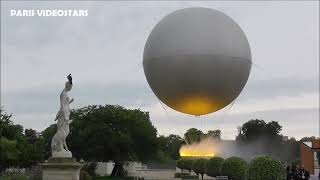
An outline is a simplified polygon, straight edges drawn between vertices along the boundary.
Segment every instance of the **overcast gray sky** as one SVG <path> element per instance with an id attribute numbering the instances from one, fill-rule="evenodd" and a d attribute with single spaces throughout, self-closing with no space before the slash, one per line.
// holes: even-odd
<path id="1" fill-rule="evenodd" d="M 182 134 L 188 129 L 194 127 L 206 131 L 210 129 L 221 129 L 223 139 L 234 139 L 237 132 L 237 127 L 251 119 L 262 119 L 266 121 L 278 121 L 283 127 L 282 134 L 299 138 L 306 136 L 319 136 L 319 1 L 300 2 L 294 1 L 280 2 L 246 1 L 168 2 L 155 1 L 119 2 L 106 1 L 84 2 L 49 2 L 17 2 L 1 2 L 1 104 L 7 112 L 13 113 L 13 121 L 22 125 L 26 128 L 32 128 L 41 131 L 52 123 L 56 113 L 59 109 L 59 95 L 64 86 L 67 74 L 72 73 L 74 80 L 74 87 L 70 94 L 75 100 L 71 108 L 79 108 L 87 105 L 98 104 L 118 104 L 128 108 L 138 108 L 150 112 L 151 120 L 158 130 L 159 134 Z M 206 7 L 216 9 L 223 12 L 234 19 L 241 27 L 249 40 L 254 64 L 247 85 L 233 106 L 229 106 L 217 112 L 205 116 L 195 117 L 176 112 L 167 107 L 163 108 L 149 87 L 143 73 L 142 60 L 143 51 L 146 40 L 153 27 L 167 14 L 174 11 L 186 7 Z M 10 9 L 88 9 L 89 13 L 88 17 L 10 17 Z"/>

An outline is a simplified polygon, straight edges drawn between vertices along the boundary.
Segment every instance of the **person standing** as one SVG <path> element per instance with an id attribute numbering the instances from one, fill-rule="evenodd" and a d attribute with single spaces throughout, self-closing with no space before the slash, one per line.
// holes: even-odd
<path id="1" fill-rule="evenodd" d="M 294 180 L 301 180 L 300 173 L 299 175 L 300 170 L 300 166 L 298 165 L 294 168 L 293 169 L 292 176 Z"/>
<path id="2" fill-rule="evenodd" d="M 291 165 L 288 165 L 286 168 L 286 180 L 291 180 Z"/>
<path id="3" fill-rule="evenodd" d="M 300 176 L 301 180 L 308 180 L 310 178 L 310 174 L 306 169 L 305 171 L 304 166 L 302 166 L 299 173 L 299 178 Z"/>

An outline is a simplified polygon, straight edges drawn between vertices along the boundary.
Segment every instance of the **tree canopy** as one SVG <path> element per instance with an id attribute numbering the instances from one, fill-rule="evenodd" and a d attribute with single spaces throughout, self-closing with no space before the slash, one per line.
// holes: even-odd
<path id="1" fill-rule="evenodd" d="M 277 121 L 272 121 L 267 123 L 263 120 L 256 119 L 254 120 L 250 120 L 242 125 L 239 129 L 238 136 L 237 134 L 236 140 L 238 143 L 243 145 L 243 151 L 248 152 L 254 150 L 253 154 L 265 154 L 273 157 L 274 158 L 288 163 L 294 161 L 298 158 L 299 154 L 299 143 L 293 138 L 289 139 L 285 137 L 281 134 L 282 127 Z"/>
<path id="2" fill-rule="evenodd" d="M 280 137 L 280 133 L 282 129 L 282 125 L 281 127 L 278 122 L 272 121 L 268 123 L 267 124 L 264 120 L 254 119 L 256 120 L 251 120 L 243 124 L 237 137 L 238 140 L 245 141 L 252 141 L 263 138 L 271 139 L 275 138 Z"/>
<path id="3" fill-rule="evenodd" d="M 14 124 L 11 119 L 12 115 L 5 112 L 2 107 L 0 110 L 0 153 L 1 151 L 0 160 L 0 172 L 7 168 L 12 166 L 15 167 L 30 167 L 34 165 L 43 160 L 42 152 L 43 148 L 41 139 L 38 136 L 35 130 L 30 129 L 26 129 L 24 134 L 23 131 L 23 126 Z"/>
<path id="4" fill-rule="evenodd" d="M 191 144 L 196 142 L 200 142 L 204 137 L 212 137 L 212 138 L 220 140 L 221 138 L 221 130 L 210 130 L 206 133 L 203 133 L 202 131 L 195 128 L 189 128 L 184 135 L 184 139 L 187 144 Z"/>
<path id="5" fill-rule="evenodd" d="M 73 151 L 74 157 L 81 158 L 92 161 L 107 161 L 111 160 L 116 163 L 115 168 L 117 173 L 121 169 L 124 162 L 129 161 L 138 161 L 145 162 L 152 158 L 157 153 L 157 133 L 156 129 L 151 122 L 148 113 L 136 109 L 132 110 L 126 109 L 120 106 L 107 105 L 103 106 L 93 106 L 89 106 L 72 111 L 70 116 L 72 121 L 70 128 L 69 143 L 70 147 Z"/>
<path id="6" fill-rule="evenodd" d="M 210 130 L 207 132 L 207 136 L 209 136 L 213 138 L 218 139 L 220 140 L 221 138 L 221 130 Z"/>
<path id="7" fill-rule="evenodd" d="M 170 136 L 164 136 L 162 135 L 158 137 L 158 140 L 159 150 L 163 152 L 165 155 L 174 160 L 178 160 L 180 158 L 179 151 L 179 150 L 181 146 L 184 142 L 184 141 L 180 136 L 172 134 L 168 135 Z"/>
<path id="8" fill-rule="evenodd" d="M 67 143 L 73 154 L 78 160 L 83 159 L 91 161 L 114 161 L 116 164 L 115 172 L 121 172 L 123 163 L 127 161 L 135 161 L 146 162 L 150 160 L 159 160 L 154 156 L 159 156 L 159 152 L 164 156 L 170 160 L 175 160 L 179 159 L 179 150 L 182 144 L 198 142 L 203 138 L 210 137 L 221 139 L 221 130 L 209 130 L 206 134 L 195 128 L 188 129 L 182 138 L 177 135 L 171 134 L 167 136 L 157 136 L 157 130 L 152 124 L 148 113 L 135 109 L 134 110 L 126 109 L 120 106 L 108 105 L 102 106 L 94 105 L 72 110 L 71 115 L 70 134 L 67 139 Z M 30 167 L 47 159 L 51 156 L 51 141 L 56 131 L 56 124 L 50 126 L 40 133 L 32 129 L 24 129 L 21 125 L 12 123 L 12 115 L 7 113 L 1 108 L 0 125 L 0 171 L 10 166 L 17 167 Z M 269 155 L 273 158 L 286 162 L 294 162 L 299 156 L 299 142 L 292 138 L 284 137 L 281 133 L 282 128 L 278 122 L 272 121 L 267 123 L 263 120 L 249 120 L 241 126 L 235 144 L 239 144 L 244 146 L 237 146 L 239 152 L 248 152 L 253 149 L 256 150 L 250 154 L 264 154 Z M 192 166 L 192 161 L 186 160 L 183 164 L 185 169 L 191 170 Z M 299 141 L 307 141 L 315 139 L 314 137 L 305 137 Z M 250 149 L 239 149 L 242 147 L 247 147 Z"/>
<path id="9" fill-rule="evenodd" d="M 200 142 L 200 141 L 203 136 L 204 135 L 202 131 L 195 128 L 190 128 L 192 129 L 188 129 L 184 135 L 184 138 L 187 144 L 190 144 L 194 142 Z"/>

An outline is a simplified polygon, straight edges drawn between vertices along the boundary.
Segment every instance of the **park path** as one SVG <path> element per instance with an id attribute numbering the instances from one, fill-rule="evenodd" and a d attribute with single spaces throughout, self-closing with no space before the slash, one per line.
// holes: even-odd
<path id="1" fill-rule="evenodd" d="M 319 176 L 311 176 L 309 180 L 319 180 L 318 177 Z"/>

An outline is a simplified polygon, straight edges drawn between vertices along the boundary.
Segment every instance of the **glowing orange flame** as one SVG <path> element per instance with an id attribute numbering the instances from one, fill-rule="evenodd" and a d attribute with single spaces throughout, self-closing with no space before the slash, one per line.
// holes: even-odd
<path id="1" fill-rule="evenodd" d="M 198 116 L 206 114 L 217 111 L 223 107 L 225 103 L 219 99 L 211 97 L 212 96 L 202 95 L 195 95 L 191 96 L 185 96 L 180 98 L 174 99 L 169 99 L 168 104 L 175 109 L 181 112 Z"/>
<path id="2" fill-rule="evenodd" d="M 207 138 L 202 140 L 198 143 L 195 143 L 184 145 L 181 146 L 179 152 L 181 157 L 211 157 L 215 156 L 215 141 L 211 138 Z"/>

